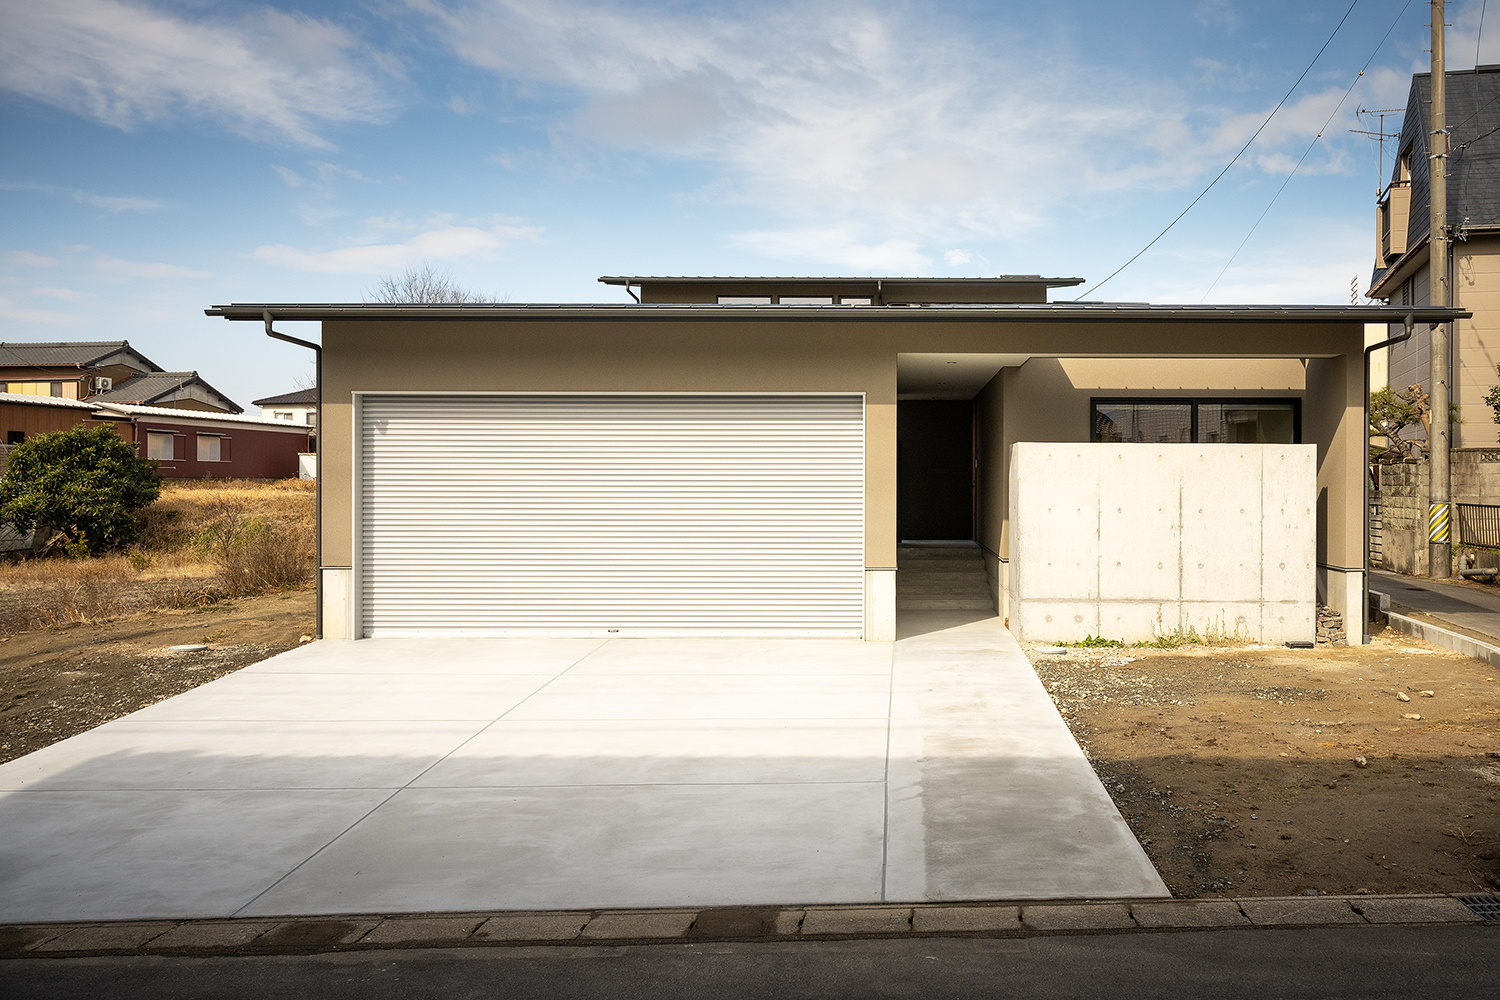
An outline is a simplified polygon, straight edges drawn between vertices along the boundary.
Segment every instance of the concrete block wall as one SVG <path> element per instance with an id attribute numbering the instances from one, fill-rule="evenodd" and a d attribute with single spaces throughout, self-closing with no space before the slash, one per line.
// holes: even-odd
<path id="1" fill-rule="evenodd" d="M 1381 509 L 1381 568 L 1396 572 L 1424 576 L 1428 574 L 1427 523 L 1430 479 L 1427 460 L 1381 466 L 1379 473 L 1379 486 L 1375 493 Z M 1450 497 L 1453 502 L 1500 505 L 1500 448 L 1462 448 L 1450 452 Z M 1461 555 L 1455 543 L 1455 560 Z M 1481 563 L 1489 566 L 1492 561 L 1487 559 Z M 1455 532 L 1454 543 L 1460 542 Z"/>
<path id="2" fill-rule="evenodd" d="M 1188 629 L 1234 633 L 1265 643 L 1313 639 L 1316 592 L 1316 448 L 1312 445 L 1200 445 L 1018 443 L 1013 446 L 1010 467 L 1011 554 L 1009 580 L 1010 629 L 1026 641 L 1071 641 L 1093 635 L 1131 642 Z"/>

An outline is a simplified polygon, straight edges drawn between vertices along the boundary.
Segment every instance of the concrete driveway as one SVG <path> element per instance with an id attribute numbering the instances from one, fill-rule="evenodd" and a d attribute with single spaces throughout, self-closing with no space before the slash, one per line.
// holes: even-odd
<path id="1" fill-rule="evenodd" d="M 0 767 L 0 921 L 419 911 L 684 906 L 931 900 L 1165 896 L 1168 892 L 1090 768 L 1017 645 L 1000 621 L 905 612 L 899 642 L 747 639 L 499 639 L 322 641 L 279 656 Z"/>

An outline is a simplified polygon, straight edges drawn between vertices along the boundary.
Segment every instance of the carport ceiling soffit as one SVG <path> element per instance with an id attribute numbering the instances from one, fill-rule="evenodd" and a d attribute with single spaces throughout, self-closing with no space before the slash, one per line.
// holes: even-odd
<path id="1" fill-rule="evenodd" d="M 971 399 L 1004 367 L 1019 366 L 1030 358 L 1030 354 L 899 354 L 897 359 L 898 399 Z"/>

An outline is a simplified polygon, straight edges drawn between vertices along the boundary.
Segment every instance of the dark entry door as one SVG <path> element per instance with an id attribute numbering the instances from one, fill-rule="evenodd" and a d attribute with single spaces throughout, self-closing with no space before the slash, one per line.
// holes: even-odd
<path id="1" fill-rule="evenodd" d="M 898 531 L 901 539 L 949 540 L 973 539 L 974 501 L 974 464 L 973 413 L 971 401 L 902 401 L 898 403 Z"/>

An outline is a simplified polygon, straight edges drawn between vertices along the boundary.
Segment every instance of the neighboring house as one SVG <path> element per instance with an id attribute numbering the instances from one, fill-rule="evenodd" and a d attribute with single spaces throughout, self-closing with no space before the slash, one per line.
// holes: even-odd
<path id="1" fill-rule="evenodd" d="M 1483 398 L 1500 380 L 1495 367 L 1500 361 L 1500 65 L 1485 65 L 1446 74 L 1446 115 L 1449 132 L 1447 215 L 1452 232 L 1451 288 L 1454 307 L 1472 311 L 1473 317 L 1452 323 L 1449 389 L 1461 421 L 1452 426 L 1452 448 L 1493 448 L 1500 440 L 1500 430 Z M 1398 306 L 1429 304 L 1430 198 L 1429 154 L 1431 74 L 1413 75 L 1390 180 L 1377 205 L 1375 263 L 1368 296 Z M 1420 324 L 1411 340 L 1378 353 L 1387 354 L 1385 377 L 1371 380 L 1398 391 L 1418 382 L 1430 392 L 1431 337 L 1429 325 Z M 1392 337 L 1401 331 L 1399 323 L 1389 327 Z"/>
<path id="2" fill-rule="evenodd" d="M 115 384 L 107 391 L 101 392 L 90 398 L 99 402 L 130 404 L 167 408 L 236 414 L 243 413 L 243 408 L 213 388 L 194 371 L 180 372 L 157 372 L 139 375 Z"/>
<path id="3" fill-rule="evenodd" d="M 77 400 L 95 399 L 108 402 L 237 413 L 244 409 L 206 383 L 196 372 L 166 372 L 123 341 L 23 343 L 0 343 L 0 392 Z"/>
<path id="4" fill-rule="evenodd" d="M 140 376 L 160 372 L 161 368 L 131 347 L 127 340 L 114 341 L 0 343 L 0 391 L 25 395 L 77 399 L 84 399 L 110 390 L 118 383 Z"/>
<path id="5" fill-rule="evenodd" d="M 273 419 L 308 425 L 316 428 L 317 394 L 316 388 L 307 388 L 275 396 L 254 400 L 252 404 L 262 408 L 262 416 Z"/>
<path id="6" fill-rule="evenodd" d="M 85 401 L 0 393 L 0 428 L 9 447 L 39 433 L 69 429 L 80 424 L 113 426 L 123 439 L 137 443 L 140 457 L 157 461 L 161 475 L 167 479 L 214 478 L 285 479 L 299 476 L 299 456 L 309 450 L 309 428 L 278 421 L 193 410 L 101 402 L 98 398 Z"/>
<path id="7" fill-rule="evenodd" d="M 1312 639 L 1312 594 L 1354 623 L 1363 618 L 1363 328 L 1406 312 L 1376 306 L 1171 306 L 1046 301 L 1047 291 L 1079 280 L 1014 276 L 988 279 L 606 278 L 638 300 L 623 304 L 349 305 L 232 304 L 207 311 L 236 321 L 321 321 L 322 380 L 320 621 L 323 636 L 483 634 L 705 635 L 744 634 L 894 636 L 905 539 L 951 542 L 972 551 L 1000 616 L 1041 595 L 1015 591 L 1038 537 L 1010 538 L 1020 443 L 1077 443 L 1027 461 L 1062 463 L 1050 477 L 1055 513 L 1095 511 L 1045 539 L 1075 602 L 1056 617 L 1056 639 L 1098 627 L 1104 580 L 1150 576 L 1185 602 L 1165 628 L 1186 627 L 1214 608 L 1251 616 L 1268 580 L 1297 579 L 1301 638 Z M 1227 531 L 1179 537 L 1207 592 L 1187 594 L 1154 543 L 1170 520 L 1220 508 L 1254 533 L 1255 550 L 1235 548 Z M 1175 483 L 1191 450 L 1193 462 L 1241 464 L 1236 487 L 1198 498 L 1199 476 L 1160 502 L 1153 492 L 1101 508 L 1106 485 Z M 1266 448 L 1313 459 L 1295 507 L 1261 508 L 1276 476 Z M 1306 560 L 1261 559 L 1261 521 L 1295 524 L 1310 535 Z M 1070 457 L 1073 450 L 1116 462 L 1106 484 Z M 1451 320 L 1463 312 L 1415 308 L 1418 321 Z M 1141 620 L 1162 606 L 1146 591 L 1135 602 Z M 1035 502 L 1034 478 L 1021 483 L 1025 503 Z M 1168 476 L 1155 471 L 1163 456 L 1178 462 Z"/>

